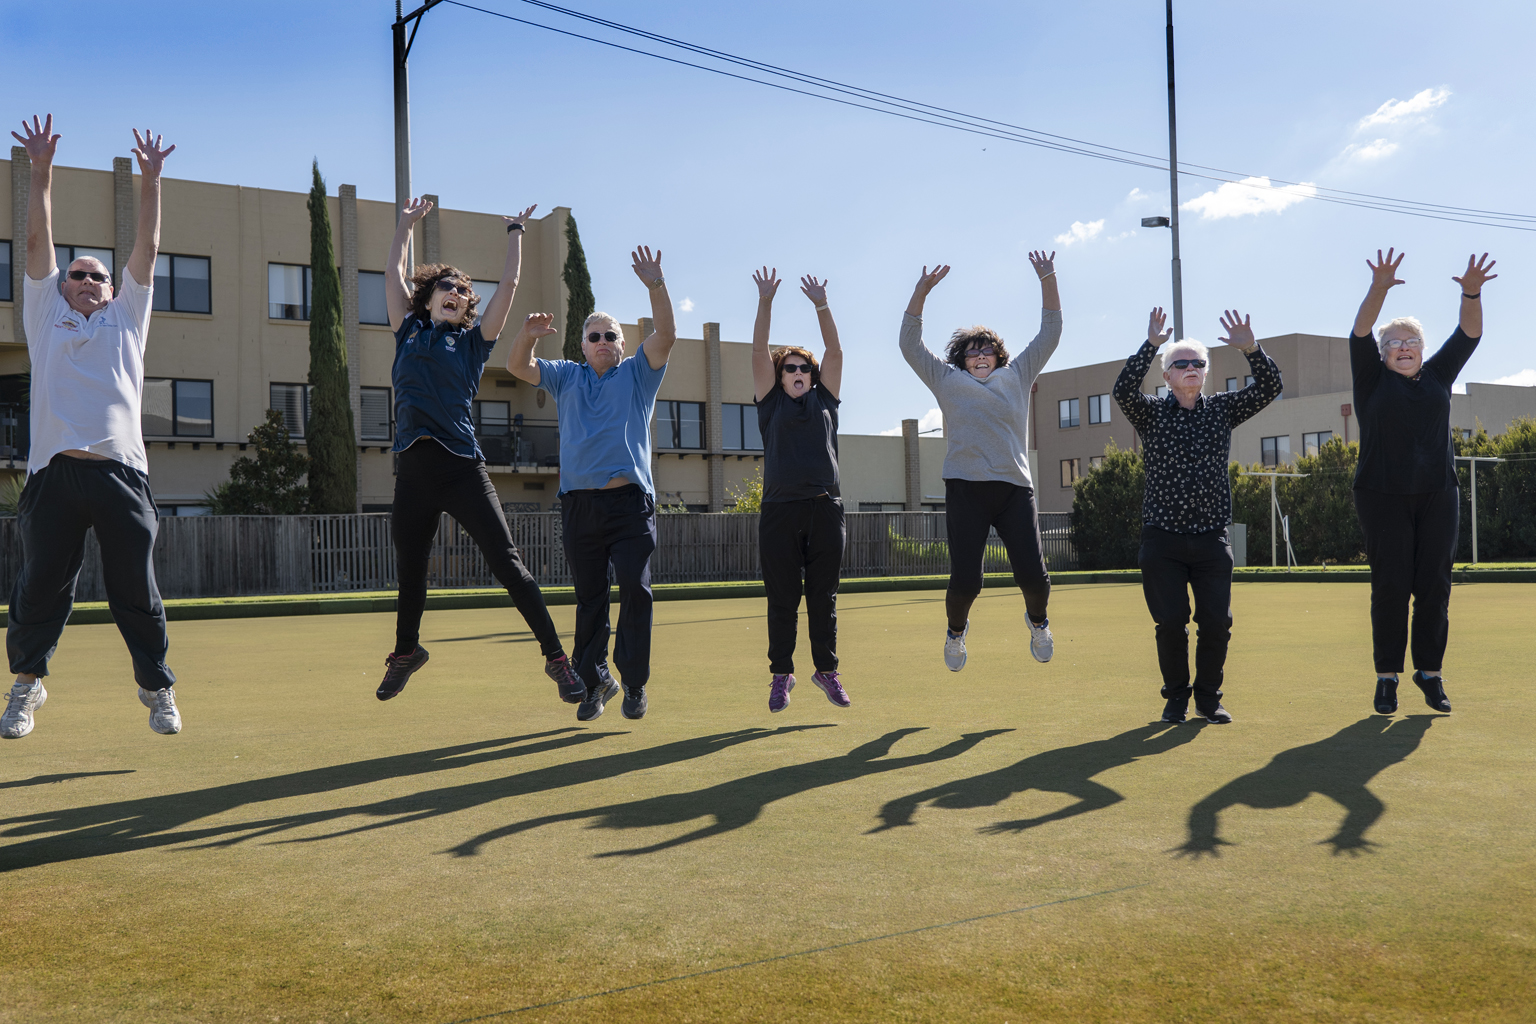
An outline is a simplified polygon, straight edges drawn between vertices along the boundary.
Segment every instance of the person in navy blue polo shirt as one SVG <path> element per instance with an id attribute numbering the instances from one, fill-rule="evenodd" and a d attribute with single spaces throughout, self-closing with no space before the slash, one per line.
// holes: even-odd
<path id="1" fill-rule="evenodd" d="M 442 512 L 449 513 L 476 543 L 535 635 L 562 700 L 580 704 L 587 689 L 571 668 L 537 585 L 518 554 L 475 435 L 471 412 L 484 366 L 508 316 L 518 281 L 523 227 L 535 206 L 505 220 L 509 237 L 507 256 L 498 288 L 477 322 L 478 298 L 467 275 L 449 264 L 420 265 L 407 283 L 405 268 L 406 245 L 413 227 L 431 208 L 431 202 L 412 198 L 400 217 L 387 264 L 386 303 L 397 346 L 393 367 L 398 468 L 391 522 L 398 578 L 397 638 L 376 697 L 385 701 L 401 693 L 411 675 L 429 660 L 419 641 L 419 625 L 425 607 L 427 566 Z"/>
<path id="2" fill-rule="evenodd" d="M 649 561 L 656 546 L 655 493 L 651 473 L 651 415 L 676 336 L 672 306 L 661 269 L 661 253 L 642 246 L 632 253 L 633 270 L 650 291 L 654 329 L 635 355 L 625 359 L 623 329 L 611 315 L 594 312 L 583 325 L 581 349 L 586 362 L 534 359 L 533 348 L 538 339 L 555 333 L 550 313 L 530 315 L 512 344 L 506 367 L 513 375 L 545 390 L 556 399 L 560 436 L 561 497 L 566 555 L 574 578 L 577 608 L 573 655 L 587 694 L 577 711 L 578 721 L 593 721 L 619 691 L 606 666 L 610 630 L 608 570 L 611 564 L 620 590 L 620 611 L 613 656 L 626 693 L 620 709 L 626 718 L 639 719 L 646 713 L 652 619 Z"/>

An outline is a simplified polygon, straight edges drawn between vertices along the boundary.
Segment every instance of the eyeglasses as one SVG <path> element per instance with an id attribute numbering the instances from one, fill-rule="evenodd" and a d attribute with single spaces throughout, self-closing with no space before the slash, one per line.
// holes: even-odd
<path id="1" fill-rule="evenodd" d="M 471 294 L 471 288 L 467 285 L 461 283 L 457 283 L 447 278 L 440 278 L 436 283 L 437 290 L 448 292 L 455 292 L 466 297 Z"/>
<path id="2" fill-rule="evenodd" d="M 801 373 L 810 374 L 814 368 L 809 364 L 802 364 L 785 362 L 782 366 L 783 372 L 794 373 Z"/>
<path id="3" fill-rule="evenodd" d="M 978 349 L 968 349 L 965 353 L 965 358 L 996 357 L 996 347 L 989 346 Z"/>
<path id="4" fill-rule="evenodd" d="M 605 340 L 610 343 L 618 342 L 620 336 L 615 332 L 610 330 L 606 332 L 592 332 L 587 335 L 587 341 L 592 344 L 597 344 L 601 341 Z"/>
<path id="5" fill-rule="evenodd" d="M 1207 365 L 1207 361 L 1200 359 L 1178 359 L 1171 361 L 1170 366 L 1177 369 L 1182 370 L 1187 368 L 1204 369 Z"/>
<path id="6" fill-rule="evenodd" d="M 111 280 L 107 273 L 93 271 L 75 270 L 68 273 L 69 279 L 76 281 L 82 281 L 88 278 L 93 281 L 99 283 L 107 283 Z"/>
<path id="7" fill-rule="evenodd" d="M 1397 349 L 1402 347 L 1417 348 L 1422 348 L 1424 344 L 1422 339 L 1410 337 L 1406 339 L 1391 339 L 1386 341 L 1385 344 L 1388 349 Z"/>

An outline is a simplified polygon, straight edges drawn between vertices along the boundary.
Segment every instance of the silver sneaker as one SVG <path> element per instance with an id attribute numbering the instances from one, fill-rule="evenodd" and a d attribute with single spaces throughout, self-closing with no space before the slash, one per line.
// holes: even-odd
<path id="1" fill-rule="evenodd" d="M 169 687 L 156 691 L 150 691 L 140 686 L 138 693 L 139 699 L 144 706 L 150 709 L 149 723 L 152 730 L 158 734 L 173 735 L 180 732 L 182 725 L 173 688 Z"/>
<path id="2" fill-rule="evenodd" d="M 40 677 L 29 685 L 17 680 L 12 686 L 5 711 L 0 716 L 0 738 L 17 739 L 27 736 L 34 728 L 34 712 L 46 702 L 47 694 Z"/>
<path id="3" fill-rule="evenodd" d="M 1031 632 L 1030 647 L 1031 653 L 1037 662 L 1045 663 L 1050 661 L 1054 650 L 1053 638 L 1049 626 L 1048 620 L 1044 623 L 1037 625 L 1025 615 Z"/>
<path id="4" fill-rule="evenodd" d="M 951 672 L 960 672 L 966 664 L 967 656 L 965 641 L 969 631 L 968 621 L 964 630 L 957 636 L 951 633 L 946 629 L 946 639 L 944 647 L 944 661 Z"/>

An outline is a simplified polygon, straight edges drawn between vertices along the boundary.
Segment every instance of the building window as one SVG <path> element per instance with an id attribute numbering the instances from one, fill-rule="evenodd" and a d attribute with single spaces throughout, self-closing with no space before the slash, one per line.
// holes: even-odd
<path id="1" fill-rule="evenodd" d="M 309 396 L 310 386 L 305 384 L 273 383 L 269 385 L 270 409 L 278 410 L 283 416 L 290 438 L 304 438 L 309 412 Z"/>
<path id="2" fill-rule="evenodd" d="M 1245 383 L 1244 386 L 1252 386 L 1255 382 L 1255 378 L 1251 375 L 1245 375 L 1244 380 Z"/>
<path id="3" fill-rule="evenodd" d="M 523 484 L 523 491 L 543 491 L 547 488 L 544 481 L 525 481 Z"/>
<path id="4" fill-rule="evenodd" d="M 1090 472 L 1098 469 L 1102 467 L 1105 456 L 1092 456 L 1089 460 L 1090 465 L 1089 468 Z"/>
<path id="5" fill-rule="evenodd" d="M 1072 459 L 1061 460 L 1061 486 L 1068 489 L 1080 476 L 1080 459 Z"/>
<path id="6" fill-rule="evenodd" d="M 1314 457 L 1319 453 L 1320 448 L 1333 438 L 1332 430 L 1313 433 L 1303 433 L 1303 456 Z"/>
<path id="7" fill-rule="evenodd" d="M 1460 436 L 1464 440 L 1471 440 L 1473 433 L 1472 428 L 1455 428 L 1455 433 Z"/>
<path id="8" fill-rule="evenodd" d="M 1064 429 L 1079 426 L 1079 399 L 1073 398 L 1058 401 L 1060 427 Z"/>
<path id="9" fill-rule="evenodd" d="M 472 404 L 472 415 L 475 429 L 477 434 L 496 436 L 507 435 L 510 431 L 510 403 L 506 401 L 489 401 L 475 400 Z"/>
<path id="10" fill-rule="evenodd" d="M 483 317 L 499 286 L 499 282 L 495 281 L 475 280 L 471 279 L 472 290 L 480 297 L 477 307 L 477 316 Z"/>
<path id="11" fill-rule="evenodd" d="M 1089 396 L 1088 400 L 1089 410 L 1089 424 L 1102 424 L 1110 422 L 1111 395 L 1107 394 Z"/>
<path id="12" fill-rule="evenodd" d="M 1228 392 L 1234 392 L 1239 390 L 1238 383 L 1238 378 L 1234 377 L 1228 377 L 1225 382 L 1225 390 Z"/>
<path id="13" fill-rule="evenodd" d="M 726 450 L 762 451 L 763 447 L 756 407 L 752 405 L 724 403 L 722 407 L 722 448 Z"/>
<path id="14" fill-rule="evenodd" d="M 358 271 L 358 298 L 359 322 L 363 324 L 387 325 L 389 321 L 385 293 L 385 277 L 384 272 Z"/>
<path id="15" fill-rule="evenodd" d="M 860 501 L 858 508 L 858 512 L 900 512 L 906 510 L 903 502 L 868 502 Z"/>
<path id="16" fill-rule="evenodd" d="M 155 258 L 153 309 L 159 311 L 172 311 L 211 314 L 210 261 L 207 257 L 161 254 Z"/>
<path id="17" fill-rule="evenodd" d="M 54 245 L 56 260 L 60 273 L 60 283 L 62 284 L 64 273 L 74 260 L 86 257 L 94 258 L 106 266 L 109 273 L 116 279 L 113 250 L 80 246 Z"/>
<path id="18" fill-rule="evenodd" d="M 360 387 L 361 438 L 365 440 L 392 441 L 392 412 L 391 389 L 386 387 Z"/>
<path id="19" fill-rule="evenodd" d="M 703 416 L 703 402 L 659 401 L 656 405 L 656 423 L 655 442 L 657 447 L 673 449 L 702 449 L 704 445 Z"/>
<path id="20" fill-rule="evenodd" d="M 1169 394 L 1169 390 L 1167 386 L 1157 386 L 1155 393 L 1155 397 L 1159 399 L 1165 399 Z"/>
<path id="21" fill-rule="evenodd" d="M 141 412 L 141 430 L 144 435 L 166 436 L 213 437 L 213 382 L 209 380 L 189 380 L 158 378 L 145 378 L 143 385 Z"/>
<path id="22" fill-rule="evenodd" d="M 309 266 L 269 263 L 269 317 L 273 319 L 300 320 L 310 320 L 312 292 L 312 276 Z"/>
<path id="23" fill-rule="evenodd" d="M 1271 467 L 1290 463 L 1290 447 L 1288 435 L 1261 438 L 1261 459 L 1264 466 Z"/>
<path id="24" fill-rule="evenodd" d="M 0 241 L 0 301 L 13 301 L 11 268 L 12 266 L 12 247 L 10 241 Z"/>

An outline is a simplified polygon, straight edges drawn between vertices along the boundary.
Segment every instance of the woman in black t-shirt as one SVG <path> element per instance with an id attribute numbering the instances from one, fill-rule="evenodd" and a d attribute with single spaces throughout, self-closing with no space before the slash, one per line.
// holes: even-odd
<path id="1" fill-rule="evenodd" d="M 1459 522 L 1459 501 L 1449 420 L 1453 383 L 1479 343 L 1482 332 L 1481 288 L 1496 276 L 1486 255 L 1471 257 L 1462 276 L 1451 278 L 1462 287 L 1458 328 L 1432 357 L 1424 359 L 1424 331 L 1418 320 L 1404 316 L 1388 322 L 1372 339 L 1372 329 L 1391 287 L 1405 283 L 1394 276 L 1404 257 L 1390 249 L 1371 263 L 1372 285 L 1358 312 L 1350 340 L 1355 412 L 1360 425 L 1360 451 L 1353 492 L 1371 569 L 1371 618 L 1377 682 L 1373 705 L 1380 715 L 1397 711 L 1396 691 L 1408 641 L 1409 598 L 1413 598 L 1412 639 L 1413 680 L 1433 710 L 1451 712 L 1440 672 L 1448 634 L 1448 605 Z"/>
<path id="2" fill-rule="evenodd" d="M 828 306 L 824 282 L 810 276 L 802 278 L 802 291 L 815 305 L 825 350 L 820 366 L 809 350 L 792 346 L 769 351 L 771 304 L 780 283 L 775 271 L 766 267 L 753 275 L 759 291 L 759 306 L 754 328 L 752 361 L 756 407 L 764 448 L 764 481 L 759 526 L 760 557 L 767 596 L 770 671 L 769 711 L 783 711 L 795 684 L 793 661 L 803 573 L 809 637 L 816 670 L 813 681 L 837 707 L 852 705 L 839 679 L 836 649 L 836 598 L 845 539 L 844 512 L 839 490 L 837 432 L 842 353 L 835 324 Z"/>

